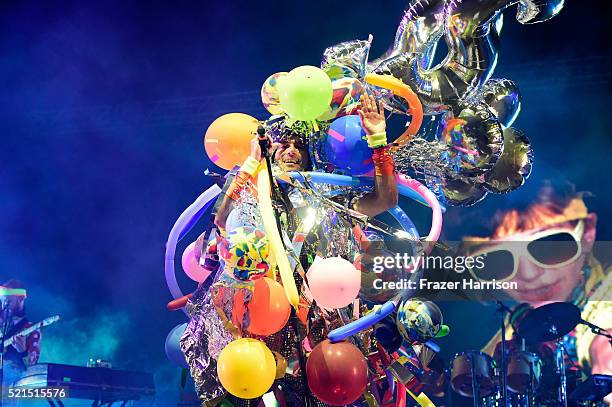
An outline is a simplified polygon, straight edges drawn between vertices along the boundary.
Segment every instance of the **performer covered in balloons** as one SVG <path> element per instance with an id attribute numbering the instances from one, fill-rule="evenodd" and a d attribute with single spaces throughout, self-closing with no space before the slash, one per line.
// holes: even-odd
<path id="1" fill-rule="evenodd" d="M 612 276 L 609 269 L 602 265 L 593 255 L 593 247 L 595 243 L 597 215 L 589 211 L 583 199 L 584 194 L 575 191 L 573 185 L 546 182 L 537 191 L 537 198 L 522 208 L 513 208 L 499 211 L 495 218 L 492 236 L 485 238 L 466 238 L 466 246 L 472 246 L 473 254 L 487 254 L 485 259 L 496 262 L 480 270 L 472 270 L 472 277 L 481 280 L 513 281 L 518 283 L 518 290 L 506 290 L 507 295 L 522 305 L 520 310 L 528 312 L 529 308 L 535 308 L 551 302 L 560 301 L 571 302 L 579 307 L 583 319 L 610 331 L 612 330 Z M 610 374 L 612 370 L 612 351 L 606 338 L 596 335 L 585 325 L 580 324 L 563 339 L 571 360 L 579 363 L 584 372 Z M 500 339 L 499 332 L 484 349 L 491 354 Z M 513 324 L 507 331 L 508 340 L 513 336 Z"/>
<path id="2" fill-rule="evenodd" d="M 262 377 L 252 377 L 253 387 L 247 389 L 231 388 L 238 379 L 219 369 L 220 350 L 234 338 L 261 338 L 274 353 L 279 371 L 273 371 L 273 377 L 284 377 L 277 388 L 278 397 L 293 405 L 303 404 L 306 396 L 313 404 L 316 399 L 304 390 L 305 360 L 303 355 L 317 345 L 329 330 L 338 325 L 337 316 L 332 312 L 311 310 L 312 296 L 332 308 L 346 307 L 356 297 L 360 287 L 359 273 L 351 263 L 355 259 L 356 242 L 351 230 L 345 227 L 347 220 L 340 221 L 329 218 L 346 216 L 340 211 L 336 212 L 321 208 L 318 213 L 312 212 L 319 206 L 308 196 L 289 184 L 278 184 L 272 203 L 279 218 L 281 232 L 285 239 L 299 234 L 304 241 L 301 253 L 291 253 L 296 260 L 293 276 L 300 292 L 297 317 L 290 317 L 290 307 L 282 287 L 274 278 L 270 265 L 270 245 L 257 204 L 257 183 L 253 177 L 264 160 L 258 138 L 252 138 L 250 154 L 220 199 L 214 220 L 219 232 L 209 245 L 217 247 L 224 267 L 210 291 L 197 290 L 189 305 L 192 317 L 181 342 L 201 399 L 211 403 L 225 394 L 222 383 L 233 402 L 260 396 L 273 384 L 267 381 L 267 372 L 261 372 Z M 372 154 L 375 171 L 374 190 L 354 197 L 341 197 L 339 201 L 368 216 L 374 216 L 396 206 L 398 197 L 393 160 L 388 153 L 383 108 L 372 96 L 365 94 L 361 97 L 358 111 Z M 268 134 L 269 148 L 276 172 L 308 170 L 311 166 L 305 135 L 288 128 L 275 140 Z M 349 288 L 351 292 L 336 297 L 331 293 L 318 293 L 316 267 L 310 267 L 318 261 L 322 264 L 332 256 L 339 256 L 335 269 L 338 278 L 348 277 L 342 289 Z M 304 286 L 305 270 L 309 270 L 310 291 Z M 233 363 L 248 363 L 244 360 L 233 360 Z M 317 261 L 316 255 L 327 257 Z M 285 376 L 285 369 L 291 372 Z M 361 386 L 359 381 L 353 385 Z"/>
<path id="3" fill-rule="evenodd" d="M 416 256 L 428 254 L 441 233 L 443 209 L 437 198 L 450 205 L 470 206 L 490 193 L 507 193 L 522 185 L 530 172 L 532 156 L 529 139 L 510 127 L 520 110 L 520 93 L 513 81 L 491 78 L 495 65 L 502 10 L 517 3 L 520 23 L 542 22 L 558 14 L 563 0 L 544 0 L 537 4 L 523 0 L 433 1 L 409 1 L 392 47 L 382 57 L 368 62 L 371 39 L 342 42 L 326 49 L 320 67 L 304 66 L 269 76 L 262 89 L 262 103 L 273 116 L 264 123 L 242 113 L 225 114 L 210 125 L 204 140 L 209 160 L 230 172 L 213 210 L 215 228 L 185 249 L 182 263 L 187 275 L 201 284 L 189 299 L 182 295 L 174 275 L 174 251 L 178 242 L 207 206 L 221 191 L 216 185 L 208 190 L 182 214 L 171 232 L 166 250 L 166 280 L 175 299 L 168 307 L 184 308 L 190 319 L 179 343 L 204 406 L 227 402 L 237 405 L 255 405 L 261 397 L 274 397 L 282 406 L 348 405 L 365 400 L 371 405 L 405 405 L 408 393 L 421 405 L 427 402 L 419 377 L 435 351 L 414 352 L 415 345 L 432 350 L 438 346 L 428 341 L 444 333 L 441 313 L 435 304 L 412 297 L 409 289 L 373 289 L 373 281 L 392 282 L 418 278 L 419 268 L 391 267 L 376 275 L 366 263 L 371 236 L 382 233 L 399 240 L 403 252 Z M 429 233 L 422 244 L 413 223 L 398 205 L 398 192 L 429 206 L 433 214 Z M 384 109 L 410 116 L 405 132 L 388 145 Z M 431 68 L 436 45 L 443 37 L 450 52 L 440 65 Z M 371 218 L 388 210 L 404 230 L 394 229 Z M 434 192 L 408 175 L 421 176 Z M 379 255 L 393 256 L 383 245 Z"/>
<path id="4" fill-rule="evenodd" d="M 376 172 L 374 191 L 359 198 L 352 203 L 352 208 L 368 216 L 374 216 L 384 212 L 397 204 L 398 198 L 394 163 L 388 152 L 384 111 L 383 104 L 367 94 L 363 94 L 360 100 L 359 115 L 368 140 L 368 146 L 373 149 L 372 159 Z M 276 163 L 285 171 L 304 171 L 311 168 L 309 153 L 305 135 L 289 129 L 285 134 L 281 134 L 275 143 L 271 144 L 270 151 L 274 157 Z M 215 219 L 217 226 L 224 228 L 233 203 L 238 200 L 240 192 L 252 181 L 252 176 L 262 158 L 262 154 L 257 137 L 251 141 L 251 153 L 239 171 L 227 195 L 228 199 L 224 200 Z M 271 143 L 273 137 L 268 136 Z"/>

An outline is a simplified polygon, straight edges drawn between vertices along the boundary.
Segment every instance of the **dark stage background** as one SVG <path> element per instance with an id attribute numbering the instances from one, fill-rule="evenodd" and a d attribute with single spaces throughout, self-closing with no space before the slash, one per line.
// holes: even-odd
<path id="1" fill-rule="evenodd" d="M 163 341 L 171 328 L 185 321 L 183 314 L 166 312 L 165 305 L 170 298 L 163 277 L 163 246 L 174 220 L 210 182 L 203 174 L 205 167 L 213 168 L 203 152 L 202 136 L 209 123 L 224 112 L 244 112 L 260 118 L 267 117 L 259 98 L 259 89 L 267 75 L 305 64 L 318 65 L 324 47 L 343 41 L 375 35 L 371 57 L 378 56 L 390 45 L 405 2 L 364 0 L 353 2 L 304 1 L 214 2 L 90 2 L 3 2 L 0 6 L 0 279 L 16 277 L 28 284 L 28 314 L 34 321 L 59 312 L 64 320 L 44 331 L 42 361 L 84 364 L 90 356 L 107 358 L 117 367 L 155 372 L 158 389 L 157 406 L 175 404 L 181 373 L 165 359 Z M 513 7 L 506 12 L 496 77 L 515 79 L 523 93 L 523 109 L 515 125 L 531 138 L 535 152 L 534 170 L 526 185 L 508 196 L 491 196 L 474 208 L 448 210 L 445 238 L 456 239 L 463 233 L 477 233 L 495 208 L 524 200 L 543 178 L 567 179 L 596 195 L 589 200 L 591 209 L 599 213 L 599 237 L 608 241 L 612 232 L 609 220 L 611 128 L 609 86 L 612 57 L 607 15 L 594 4 L 569 0 L 559 16 L 548 22 L 526 27 L 515 22 Z M 496 327 L 493 307 L 479 311 L 479 321 L 474 321 L 475 306 L 445 307 L 445 316 L 453 332 L 440 342 L 446 355 L 483 344 Z M 429 221 L 429 212 L 411 202 L 403 202 L 407 212 L 423 230 Z M 179 274 L 184 291 L 195 285 Z M 402 126 L 397 117 L 393 126 Z"/>

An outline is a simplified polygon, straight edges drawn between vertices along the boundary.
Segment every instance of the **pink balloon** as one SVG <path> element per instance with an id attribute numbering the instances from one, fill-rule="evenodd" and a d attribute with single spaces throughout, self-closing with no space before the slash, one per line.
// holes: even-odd
<path id="1" fill-rule="evenodd" d="M 199 283 L 205 281 L 210 274 L 212 272 L 199 264 L 195 254 L 195 246 L 196 242 L 193 242 L 187 247 L 183 253 L 182 258 L 182 267 L 186 275 L 191 279 Z"/>
<path id="2" fill-rule="evenodd" d="M 350 304 L 357 296 L 359 292 L 361 284 L 361 274 L 354 266 L 351 262 L 339 257 L 335 257 L 323 259 L 317 256 L 315 260 L 307 272 L 308 286 L 313 297 L 318 305 L 327 308 L 342 308 Z"/>

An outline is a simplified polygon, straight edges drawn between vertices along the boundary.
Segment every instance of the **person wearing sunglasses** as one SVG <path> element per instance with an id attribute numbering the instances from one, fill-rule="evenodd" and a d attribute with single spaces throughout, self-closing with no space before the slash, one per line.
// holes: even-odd
<path id="1" fill-rule="evenodd" d="M 577 193 L 573 187 L 567 184 L 557 185 L 546 182 L 539 188 L 537 198 L 522 208 L 511 208 L 497 213 L 493 220 L 493 232 L 489 237 L 465 238 L 462 243 L 463 251 L 473 256 L 483 255 L 485 266 L 479 269 L 473 268 L 469 270 L 471 277 L 479 281 L 512 281 L 517 283 L 518 289 L 504 291 L 507 295 L 517 302 L 536 308 L 550 302 L 561 301 L 572 302 L 581 309 L 582 318 L 612 332 L 612 274 L 593 255 L 592 250 L 595 242 L 597 217 L 595 213 L 589 212 L 583 198 L 584 193 Z M 564 340 L 571 359 L 577 361 L 586 374 L 612 374 L 612 351 L 606 339 L 595 335 L 585 325 L 578 325 Z M 482 349 L 492 355 L 501 337 L 499 333 Z M 513 327 L 509 326 L 506 334 L 509 340 L 514 337 Z"/>
<path id="2" fill-rule="evenodd" d="M 494 281 L 503 282 L 511 281 L 517 283 L 519 290 L 508 290 L 507 293 L 518 302 L 525 302 L 535 307 L 551 301 L 565 301 L 573 298 L 575 289 L 582 288 L 581 283 L 584 277 L 581 270 L 593 246 L 594 218 L 585 217 L 551 224 L 544 224 L 535 228 L 505 235 L 495 235 L 492 239 L 485 242 L 469 242 L 472 247 L 470 255 L 474 257 L 480 257 L 484 263 L 484 267 L 468 267 L 470 275 L 476 280 L 486 282 Z M 589 229 L 585 235 L 585 227 Z"/>

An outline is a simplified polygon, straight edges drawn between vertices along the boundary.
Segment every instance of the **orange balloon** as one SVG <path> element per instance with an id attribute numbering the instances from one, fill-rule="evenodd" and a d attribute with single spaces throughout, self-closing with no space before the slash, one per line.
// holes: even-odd
<path id="1" fill-rule="evenodd" d="M 373 85 L 391 90 L 395 94 L 400 96 L 408 102 L 409 106 L 409 112 L 411 116 L 411 121 L 409 127 L 393 142 L 401 146 L 406 145 L 417 133 L 421 126 L 423 121 L 423 108 L 420 100 L 416 94 L 409 85 L 403 83 L 400 79 L 396 78 L 391 75 L 382 75 L 370 73 L 365 76 L 365 82 Z"/>
<path id="2" fill-rule="evenodd" d="M 286 325 L 290 315 L 291 308 L 283 287 L 277 282 L 267 277 L 254 280 L 254 290 L 252 298 L 246 307 L 249 311 L 250 322 L 246 330 L 251 333 L 256 335 L 267 336 L 279 331 Z"/>
<path id="3" fill-rule="evenodd" d="M 257 129 L 260 124 L 254 117 L 241 113 L 231 113 L 221 116 L 211 123 L 204 136 L 204 145 L 206 153 L 212 162 L 223 169 L 229 170 L 237 165 L 241 165 L 250 153 L 250 142 L 253 137 L 257 136 Z"/>

